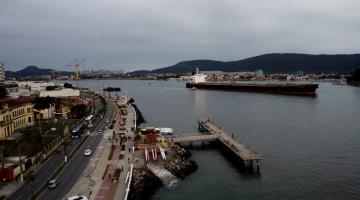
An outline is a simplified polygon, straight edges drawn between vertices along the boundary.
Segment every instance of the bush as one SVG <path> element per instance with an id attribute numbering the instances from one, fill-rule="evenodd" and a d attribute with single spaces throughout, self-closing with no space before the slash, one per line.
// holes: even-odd
<path id="1" fill-rule="evenodd" d="M 104 179 L 107 173 L 109 167 L 108 163 L 106 167 L 106 168 L 102 177 L 102 179 Z"/>
<path id="2" fill-rule="evenodd" d="M 114 171 L 113 178 L 116 180 L 118 180 L 121 172 L 121 170 L 122 169 L 118 168 Z"/>

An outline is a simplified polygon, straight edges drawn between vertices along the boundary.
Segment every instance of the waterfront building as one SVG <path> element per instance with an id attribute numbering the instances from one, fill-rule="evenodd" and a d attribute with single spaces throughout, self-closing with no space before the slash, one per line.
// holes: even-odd
<path id="1" fill-rule="evenodd" d="M 6 99 L 0 100 L 0 137 L 1 139 L 7 137 L 11 136 L 15 131 L 26 127 L 34 125 L 33 104 L 33 100 L 29 98 L 25 98 L 23 99 Z"/>
<path id="2" fill-rule="evenodd" d="M 58 89 L 47 91 L 40 91 L 39 97 L 46 97 L 48 96 L 56 98 L 71 98 L 80 99 L 80 90 L 77 90 L 69 88 L 66 88 L 62 89 Z"/>
<path id="3" fill-rule="evenodd" d="M 38 81 L 25 81 L 21 82 L 18 82 L 19 87 L 29 89 L 27 90 L 39 92 L 43 90 L 46 90 L 46 87 L 51 86 L 55 86 L 55 84 L 54 82 Z"/>

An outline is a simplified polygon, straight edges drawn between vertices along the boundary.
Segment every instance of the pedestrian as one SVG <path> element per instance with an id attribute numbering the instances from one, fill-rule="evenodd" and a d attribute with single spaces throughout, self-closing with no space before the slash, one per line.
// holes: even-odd
<path id="1" fill-rule="evenodd" d="M 130 154 L 131 149 L 129 147 L 128 150 Z"/>
<path id="2" fill-rule="evenodd" d="M 111 174 L 110 173 L 108 174 L 109 180 L 111 180 Z"/>

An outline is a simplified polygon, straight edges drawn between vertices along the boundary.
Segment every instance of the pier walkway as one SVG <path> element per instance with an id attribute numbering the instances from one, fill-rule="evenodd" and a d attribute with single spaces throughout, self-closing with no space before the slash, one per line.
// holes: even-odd
<path id="1" fill-rule="evenodd" d="M 189 142 L 197 142 L 210 141 L 214 141 L 218 139 L 218 137 L 219 136 L 210 134 L 208 135 L 199 135 L 201 134 L 190 135 L 186 134 L 188 135 L 180 136 L 176 136 L 172 138 L 172 142 L 174 143 Z"/>
<path id="2" fill-rule="evenodd" d="M 223 144 L 244 162 L 246 167 L 248 165 L 253 165 L 253 161 L 256 161 L 256 164 L 259 165 L 259 162 L 262 158 L 262 154 L 255 151 L 246 145 L 242 144 L 233 137 L 233 134 L 230 134 L 217 125 L 212 121 L 206 118 L 206 119 L 198 119 L 199 130 L 206 134 L 191 134 L 180 136 L 174 136 L 170 139 L 173 143 L 194 142 L 216 141 L 217 140 Z"/>

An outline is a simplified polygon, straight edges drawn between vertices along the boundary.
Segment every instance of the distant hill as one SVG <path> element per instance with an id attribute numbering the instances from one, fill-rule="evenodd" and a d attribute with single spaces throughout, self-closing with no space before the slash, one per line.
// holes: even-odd
<path id="1" fill-rule="evenodd" d="M 147 73 L 185 73 L 192 72 L 198 66 L 200 70 L 207 71 L 222 71 L 226 72 L 247 71 L 254 71 L 261 69 L 266 73 L 294 73 L 300 70 L 306 73 L 351 73 L 358 67 L 360 67 L 360 54 L 356 54 L 318 55 L 287 53 L 275 53 L 273 54 L 266 54 L 245 59 L 236 61 L 231 61 L 227 62 L 211 60 L 198 60 L 184 61 L 168 67 L 156 69 L 151 71 L 147 71 Z"/>
<path id="2" fill-rule="evenodd" d="M 6 73 L 6 78 L 19 77 L 32 77 L 48 75 L 52 75 L 52 70 L 50 69 L 43 69 L 36 66 L 28 66 L 23 69 L 15 72 L 9 71 L 4 72 Z M 71 72 L 61 72 L 62 75 L 69 75 L 74 74 Z"/>

